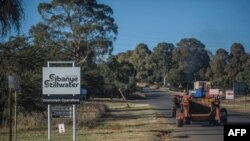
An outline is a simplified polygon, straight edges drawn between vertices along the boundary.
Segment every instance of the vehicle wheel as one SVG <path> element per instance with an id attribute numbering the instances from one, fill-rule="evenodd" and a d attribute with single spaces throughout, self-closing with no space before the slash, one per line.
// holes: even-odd
<path id="1" fill-rule="evenodd" d="M 224 108 L 223 107 L 220 111 L 221 113 L 219 114 L 221 114 L 220 118 L 221 120 L 220 124 L 222 125 L 227 124 L 228 121 L 227 116 L 227 110 Z"/>
<path id="2" fill-rule="evenodd" d="M 215 111 L 213 111 L 210 116 L 210 120 L 209 123 L 215 126 L 219 125 L 218 124 L 218 122 L 219 121 L 215 120 Z"/>
<path id="3" fill-rule="evenodd" d="M 172 109 L 172 117 L 175 117 L 176 115 L 176 109 Z"/>
<path id="4" fill-rule="evenodd" d="M 176 126 L 178 127 L 182 127 L 183 125 L 183 119 L 179 119 L 178 116 L 178 114 L 182 112 L 181 109 L 177 109 L 176 112 Z"/>
<path id="5" fill-rule="evenodd" d="M 191 122 L 190 118 L 189 118 L 185 120 L 185 124 L 188 125 L 192 124 L 191 123 Z"/>
<path id="6" fill-rule="evenodd" d="M 176 115 L 176 109 L 175 104 L 173 104 L 172 109 L 172 117 L 175 117 Z"/>

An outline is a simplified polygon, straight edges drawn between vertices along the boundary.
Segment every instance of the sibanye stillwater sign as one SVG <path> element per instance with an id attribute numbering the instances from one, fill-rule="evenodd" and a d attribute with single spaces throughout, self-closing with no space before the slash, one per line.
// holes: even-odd
<path id="1" fill-rule="evenodd" d="M 48 141 L 52 140 L 51 139 L 51 115 L 58 118 L 69 117 L 72 115 L 73 123 L 73 141 L 76 141 L 76 105 L 74 104 L 79 104 L 80 102 L 80 93 L 81 86 L 80 81 L 81 83 L 80 76 L 80 67 L 75 67 L 75 62 L 71 61 L 48 61 L 47 63 L 47 67 L 43 67 L 43 79 L 42 81 L 43 103 L 48 104 Z M 67 105 L 72 104 L 72 114 L 67 109 L 61 108 L 57 108 L 51 109 L 51 104 L 56 105 L 60 104 Z M 73 66 L 71 67 L 51 67 L 52 64 L 63 65 L 69 64 Z M 60 128 L 58 129 L 62 129 L 64 128 Z M 52 114 L 51 112 L 52 109 Z"/>
<path id="2" fill-rule="evenodd" d="M 80 94 L 80 67 L 44 67 L 43 70 L 43 79 L 42 83 L 43 87 L 43 95 L 63 95 L 61 94 L 70 95 L 76 95 Z"/>

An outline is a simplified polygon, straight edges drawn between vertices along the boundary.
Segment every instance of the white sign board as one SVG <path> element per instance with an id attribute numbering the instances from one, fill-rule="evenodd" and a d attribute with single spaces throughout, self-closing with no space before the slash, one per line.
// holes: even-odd
<path id="1" fill-rule="evenodd" d="M 65 133 L 65 128 L 64 124 L 58 124 L 59 133 Z"/>
<path id="2" fill-rule="evenodd" d="M 228 99 L 233 100 L 234 98 L 234 91 L 232 90 L 226 90 L 226 99 Z"/>
<path id="3" fill-rule="evenodd" d="M 209 95 L 219 95 L 220 93 L 219 89 L 209 89 Z"/>
<path id="4" fill-rule="evenodd" d="M 43 79 L 42 83 L 43 87 L 43 93 L 44 95 L 53 94 L 80 94 L 80 67 L 73 67 L 75 68 L 67 67 L 53 67 L 49 68 L 45 67 L 43 69 Z"/>

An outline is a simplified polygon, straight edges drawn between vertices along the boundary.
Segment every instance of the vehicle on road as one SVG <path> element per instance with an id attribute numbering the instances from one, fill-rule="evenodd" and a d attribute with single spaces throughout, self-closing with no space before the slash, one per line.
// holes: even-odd
<path id="1" fill-rule="evenodd" d="M 227 111 L 225 108 L 221 108 L 220 105 L 220 98 L 219 96 L 204 94 L 207 92 L 203 89 L 206 87 L 206 83 L 202 83 L 204 84 L 200 87 L 201 88 L 196 90 L 196 94 L 194 95 L 182 94 L 184 95 L 175 95 L 173 99 L 173 103 L 172 114 L 173 117 L 176 117 L 176 126 L 181 128 L 184 124 L 188 125 L 192 123 L 190 122 L 209 122 L 209 123 L 218 125 L 219 124 L 226 124 L 227 122 Z"/>

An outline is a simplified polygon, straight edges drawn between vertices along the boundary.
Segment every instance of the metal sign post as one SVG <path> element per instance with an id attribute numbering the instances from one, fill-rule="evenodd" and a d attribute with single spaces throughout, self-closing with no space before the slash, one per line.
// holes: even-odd
<path id="1" fill-rule="evenodd" d="M 51 121 L 50 123 L 51 119 L 51 115 L 50 104 L 48 104 L 48 141 L 52 140 L 51 139 Z M 47 62 L 48 69 L 50 66 L 50 62 Z M 48 96 L 50 96 L 49 93 Z"/>
<path id="2" fill-rule="evenodd" d="M 14 133 L 15 137 L 14 135 L 14 141 L 18 140 L 17 139 L 17 93 L 15 90 L 15 135 Z"/>
<path id="3" fill-rule="evenodd" d="M 9 88 L 9 141 L 12 141 L 12 90 L 13 89 Z"/>
<path id="4" fill-rule="evenodd" d="M 48 141 L 52 140 L 51 139 L 51 123 L 50 120 L 51 122 L 51 117 L 50 104 L 48 104 Z"/>
<path id="5" fill-rule="evenodd" d="M 73 104 L 73 141 L 76 141 L 76 111 L 75 113 L 76 109 L 75 104 Z"/>
<path id="6" fill-rule="evenodd" d="M 62 111 L 59 109 L 52 108 L 50 104 L 68 104 L 73 105 L 73 141 L 76 141 L 76 104 L 80 103 L 80 69 L 79 67 L 75 67 L 75 63 L 72 61 L 48 61 L 47 66 L 46 68 L 43 68 L 43 102 L 47 104 L 48 104 L 48 141 L 52 140 L 51 139 L 51 119 L 53 113 L 56 117 L 61 118 L 68 118 L 69 113 L 66 109 Z M 70 64 L 73 66 L 71 67 L 51 67 L 51 64 Z M 54 113 L 51 112 L 55 110 Z"/>
<path id="7" fill-rule="evenodd" d="M 76 108 L 74 103 L 73 106 L 73 141 L 76 141 Z M 73 63 L 73 69 L 75 67 L 75 63 Z M 74 94 L 73 95 L 74 97 Z"/>

